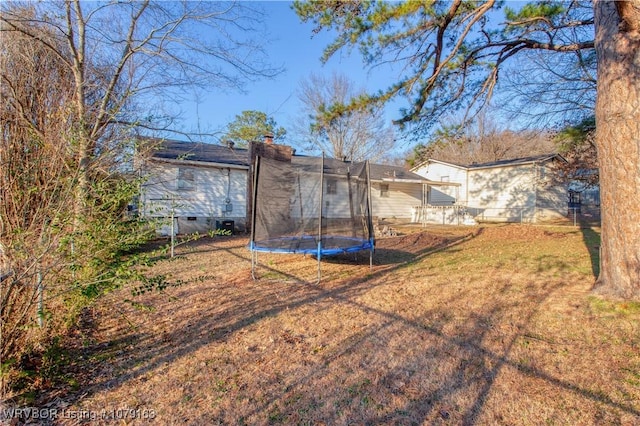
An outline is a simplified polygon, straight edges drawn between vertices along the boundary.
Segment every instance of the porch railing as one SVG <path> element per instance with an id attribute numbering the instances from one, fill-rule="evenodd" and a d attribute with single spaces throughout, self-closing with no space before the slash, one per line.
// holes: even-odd
<path id="1" fill-rule="evenodd" d="M 466 206 L 453 204 L 454 205 L 429 205 L 415 206 L 412 210 L 412 222 L 417 223 L 421 223 L 424 227 L 428 224 L 458 225 L 467 224 L 475 224 L 475 223 Z"/>

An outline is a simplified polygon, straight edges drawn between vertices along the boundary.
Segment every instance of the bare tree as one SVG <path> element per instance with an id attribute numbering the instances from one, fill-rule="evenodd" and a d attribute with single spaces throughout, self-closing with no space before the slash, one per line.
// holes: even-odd
<path id="1" fill-rule="evenodd" d="M 408 160 L 410 164 L 414 165 L 429 158 L 460 164 L 481 163 L 532 156 L 556 152 L 557 148 L 552 136 L 543 132 L 530 130 L 522 131 L 514 131 L 501 128 L 484 113 L 480 113 L 471 124 L 460 123 L 437 131 L 434 138 L 427 144 L 416 146 L 412 155 Z"/>
<path id="2" fill-rule="evenodd" d="M 84 3 L 77 0 L 67 2 L 32 5 L 34 19 L 26 16 L 9 2 L 2 8 L 3 31 L 18 32 L 47 47 L 66 64 L 74 79 L 72 108 L 76 118 L 74 128 L 74 145 L 78 175 L 76 202 L 76 216 L 82 214 L 90 180 L 89 171 L 99 159 L 106 135 L 114 136 L 114 127 L 166 129 L 166 121 L 131 108 L 133 102 L 149 103 L 153 97 L 171 98 L 194 86 L 205 88 L 225 86 L 239 87 L 246 81 L 276 74 L 279 70 L 268 67 L 262 61 L 264 53 L 259 44 L 250 40 L 239 40 L 237 34 L 244 34 L 255 28 L 256 12 L 241 3 L 195 2 L 112 1 L 105 3 Z M 33 34 L 32 27 L 34 22 L 49 29 L 56 38 L 65 42 L 64 47 L 50 44 Z M 114 137 L 108 137 L 110 144 Z"/>
<path id="3" fill-rule="evenodd" d="M 302 107 L 296 130 L 300 138 L 308 142 L 308 148 L 322 151 L 336 158 L 352 161 L 360 161 L 365 160 L 376 161 L 388 154 L 395 144 L 393 128 L 385 123 L 383 109 L 376 106 L 361 110 L 350 110 L 345 107 L 357 96 L 362 95 L 364 91 L 356 91 L 353 83 L 344 75 L 333 74 L 330 79 L 312 73 L 308 79 L 301 82 L 298 96 Z"/>
<path id="4" fill-rule="evenodd" d="M 26 3 L 2 2 L 0 8 L 2 99 L 2 144 L 0 148 L 0 223 L 2 279 L 0 297 L 2 347 L 0 353 L 3 363 L 18 350 L 30 350 L 24 341 L 43 304 L 59 324 L 91 298 L 123 279 L 133 268 L 117 268 L 123 253 L 142 240 L 144 233 L 133 221 L 122 220 L 128 203 L 135 194 L 137 181 L 124 174 L 123 164 L 135 150 L 135 133 L 147 130 L 166 130 L 173 122 L 173 117 L 155 115 L 155 105 L 178 98 L 188 90 L 242 87 L 245 82 L 274 75 L 280 71 L 267 65 L 261 42 L 249 38 L 261 21 L 261 15 L 248 4 L 237 2 L 172 2 L 126 1 L 87 2 L 71 1 Z"/>
<path id="5" fill-rule="evenodd" d="M 586 51 L 560 52 L 534 51 L 526 52 L 518 64 L 509 68 L 503 75 L 501 93 L 494 104 L 509 113 L 511 117 L 542 126 L 555 126 L 581 122 L 594 114 L 596 94 L 596 58 L 595 51 L 590 49 Z"/>
<path id="6" fill-rule="evenodd" d="M 63 277 L 71 279 L 65 272 L 69 264 L 67 255 L 68 245 L 64 243 L 73 213 L 74 185 L 77 171 L 70 164 L 67 144 L 60 141 L 67 136 L 76 117 L 68 113 L 73 94 L 73 79 L 64 61 L 42 43 L 32 43 L 32 35 L 63 50 L 61 43 L 49 30 L 35 26 L 29 36 L 19 33 L 4 34 L 0 64 L 0 96 L 3 100 L 0 110 L 0 124 L 3 132 L 0 142 L 0 263 L 2 267 L 0 285 L 0 358 L 3 363 L 18 350 L 29 350 L 27 324 L 43 323 L 45 291 L 53 293 Z"/>
<path id="7" fill-rule="evenodd" d="M 595 141 L 595 117 L 593 116 L 584 120 L 577 125 L 567 126 L 556 134 L 554 138 L 560 152 L 567 161 L 561 168 L 563 174 L 568 180 L 575 181 L 579 181 L 583 187 L 593 187 L 599 185 L 599 178 L 597 149 Z"/>

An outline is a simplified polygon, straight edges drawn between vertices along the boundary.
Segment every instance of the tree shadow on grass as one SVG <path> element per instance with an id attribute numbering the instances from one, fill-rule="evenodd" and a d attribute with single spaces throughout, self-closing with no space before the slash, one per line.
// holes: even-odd
<path id="1" fill-rule="evenodd" d="M 599 275 L 600 271 L 600 233 L 593 228 L 589 227 L 581 227 L 580 231 L 581 231 L 585 245 L 587 248 L 590 256 L 593 275 L 596 279 Z"/>
<path id="2" fill-rule="evenodd" d="M 503 321 L 510 310 L 519 309 L 521 316 L 515 325 L 518 330 L 525 330 L 544 302 L 565 286 L 560 282 L 533 296 L 533 302 L 526 307 L 524 301 L 531 302 L 532 294 L 522 294 L 522 300 L 492 304 L 486 311 L 470 313 L 467 321 L 452 335 L 450 330 L 456 320 L 447 307 L 456 305 L 464 296 L 460 294 L 442 301 L 442 306 L 429 310 L 418 317 L 410 318 L 402 313 L 383 310 L 361 302 L 348 293 L 332 292 L 332 298 L 357 310 L 381 317 L 380 321 L 354 334 L 324 356 L 318 367 L 286 384 L 286 389 L 298 388 L 298 396 L 285 392 L 275 392 L 271 399 L 255 406 L 247 417 L 254 418 L 265 412 L 280 414 L 278 423 L 315 421 L 328 424 L 351 423 L 374 425 L 401 424 L 429 424 L 446 423 L 472 425 L 478 422 L 496 379 L 504 369 L 516 370 L 521 375 L 542 381 L 591 401 L 638 416 L 640 412 L 632 406 L 616 401 L 601 393 L 558 378 L 534 365 L 530 360 L 515 358 L 512 354 L 516 345 L 522 344 L 523 332 L 517 332 L 504 342 L 502 351 L 487 349 L 494 325 Z M 344 383 L 337 393 L 329 395 L 314 387 L 347 357 L 356 368 L 344 376 Z M 386 402 L 395 399 L 405 399 L 405 405 L 385 414 L 376 413 L 384 408 L 382 403 L 378 409 L 366 409 L 365 405 Z M 455 395 L 465 392 L 475 395 L 465 407 L 455 403 Z M 438 373 L 429 373 L 445 369 L 448 362 L 452 367 L 438 379 L 426 384 L 423 379 Z M 401 343 L 396 336 L 409 333 L 411 338 Z M 396 365 L 392 361 L 399 353 L 403 353 L 403 361 Z M 318 409 L 331 404 L 333 415 Z M 307 413 L 311 406 L 316 412 L 312 415 L 300 417 L 300 413 Z M 427 342 L 421 351 L 411 351 L 422 342 Z"/>
<path id="3" fill-rule="evenodd" d="M 429 234 L 428 232 L 416 233 L 393 238 L 382 239 L 377 242 L 373 257 L 373 265 L 378 265 L 382 266 L 393 265 L 397 266 L 416 261 L 428 254 L 447 249 L 459 244 L 473 237 L 476 237 L 482 233 L 482 229 L 478 229 L 477 232 L 459 236 L 441 237 Z M 369 257 L 368 251 L 362 251 L 360 252 L 323 257 L 322 261 L 327 263 L 338 264 L 361 264 L 368 261 Z"/>
<path id="4" fill-rule="evenodd" d="M 363 298 L 368 292 L 410 291 L 397 273 L 429 253 L 421 253 L 402 263 L 384 267 L 364 276 L 319 285 L 284 282 L 238 286 L 233 283 L 218 283 L 207 292 L 200 289 L 185 289 L 184 292 L 200 292 L 200 298 L 213 300 L 195 316 L 175 325 L 169 321 L 161 334 L 138 332 L 125 341 L 128 346 L 115 352 L 97 344 L 77 352 L 78 359 L 95 360 L 87 385 L 80 392 L 64 396 L 72 404 L 105 390 L 114 389 L 148 375 L 159 373 L 163 366 L 186 358 L 203 348 L 213 348 L 252 328 L 261 322 L 298 308 L 308 309 L 311 315 L 322 317 L 322 311 L 341 307 L 345 313 L 362 318 L 362 325 L 339 342 L 332 342 L 323 348 L 307 347 L 306 337 L 293 335 L 288 330 L 277 330 L 276 343 L 282 348 L 311 354 L 301 363 L 282 362 L 276 371 L 257 369 L 255 375 L 265 377 L 265 397 L 242 396 L 241 385 L 229 399 L 229 409 L 201 422 L 238 423 L 245 420 L 252 423 L 402 424 L 440 423 L 477 424 L 498 376 L 506 369 L 515 370 L 522 376 L 535 379 L 599 404 L 640 417 L 640 412 L 632 406 L 553 375 L 525 359 L 515 357 L 513 353 L 529 324 L 545 302 L 563 288 L 562 282 L 540 286 L 537 292 L 511 288 L 508 280 L 496 284 L 497 295 L 492 295 L 482 307 L 465 311 L 459 309 L 469 302 L 464 290 L 442 298 L 434 291 L 431 297 L 439 301 L 430 308 L 415 312 L 414 306 L 387 308 L 371 300 L 364 303 Z M 260 349 L 248 348 L 247 363 L 234 367 L 233 377 L 252 363 L 259 366 L 262 358 Z M 496 338 L 495 324 L 510 323 L 514 331 L 504 335 L 498 350 L 491 340 Z M 323 385 L 325 377 L 335 377 L 344 381 L 329 388 Z M 226 248 L 228 255 L 246 263 L 248 256 Z M 471 396 L 461 405 L 455 397 L 462 392 Z M 450 246 L 437 249 L 443 253 L 456 249 Z M 389 411 L 383 408 L 395 401 L 395 410 Z M 117 364 L 119 373 L 109 372 Z M 162 317 L 170 317 L 172 312 L 165 312 Z"/>
<path id="5" fill-rule="evenodd" d="M 144 374 L 213 342 L 219 341 L 240 330 L 263 319 L 277 315 L 281 311 L 338 297 L 356 297 L 372 288 L 369 282 L 401 267 L 409 261 L 414 261 L 425 255 L 459 244 L 464 239 L 452 239 L 449 244 L 429 249 L 421 250 L 417 254 L 393 252 L 391 258 L 381 265 L 383 267 L 357 281 L 347 281 L 328 291 L 323 290 L 322 286 L 302 286 L 290 287 L 291 284 L 307 284 L 300 277 L 280 270 L 275 266 L 262 265 L 265 270 L 285 280 L 287 298 L 281 297 L 282 287 L 265 287 L 259 292 L 252 291 L 220 305 L 226 308 L 218 312 L 209 310 L 195 322 L 188 324 L 189 336 L 195 333 L 200 337 L 197 341 L 185 340 L 185 330 L 178 329 L 163 333 L 161 341 L 152 343 L 153 336 L 135 331 L 134 325 L 123 326 L 123 333 L 128 333 L 128 337 L 109 342 L 70 348 L 69 358 L 75 360 L 69 365 L 73 371 L 79 372 L 79 364 L 87 360 L 96 360 L 109 359 L 109 363 L 121 364 L 120 370 L 127 370 L 124 374 L 108 379 L 109 375 L 99 373 L 99 366 L 93 365 L 86 370 L 95 376 L 87 380 L 90 384 L 90 390 L 83 389 L 83 397 L 106 388 L 112 388 Z M 210 247 L 214 251 L 234 258 L 239 262 L 250 263 L 250 251 L 244 252 L 245 244 L 234 242 L 228 247 Z M 185 248 L 174 258 L 165 260 L 177 266 L 176 273 L 184 269 L 183 262 L 186 256 L 196 255 L 206 251 L 206 243 L 196 241 L 196 250 Z M 141 347 L 145 349 L 132 355 L 122 346 L 126 343 L 128 349 Z M 144 311 L 150 307 L 146 303 L 137 303 L 138 307 Z M 85 334 L 90 335 L 92 326 L 85 324 Z M 47 391 L 41 394 L 40 400 L 47 401 Z M 119 347 L 117 354 L 105 347 Z M 59 389 L 53 391 L 52 395 L 58 393 Z M 181 286 L 168 285 L 169 288 Z M 229 309 L 234 311 L 229 316 Z"/>

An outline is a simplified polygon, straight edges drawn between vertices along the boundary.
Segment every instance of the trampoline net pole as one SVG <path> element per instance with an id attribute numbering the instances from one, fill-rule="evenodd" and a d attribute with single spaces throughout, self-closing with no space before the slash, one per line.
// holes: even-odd
<path id="1" fill-rule="evenodd" d="M 372 201 L 371 192 L 370 169 L 370 164 L 368 160 L 365 162 L 366 172 L 366 180 L 367 202 L 367 211 L 365 212 L 367 219 L 367 228 L 370 247 L 370 269 L 372 269 L 373 254 L 375 245 L 375 237 L 373 227 L 373 220 Z"/>
<path id="2" fill-rule="evenodd" d="M 321 263 L 322 241 L 322 226 L 323 210 L 324 178 L 324 160 L 325 156 L 323 151 L 321 159 L 320 176 L 319 208 L 319 213 L 318 236 L 318 251 L 317 255 L 318 265 L 317 264 L 318 272 L 317 270 L 318 275 L 317 279 L 319 284 L 321 277 Z"/>
<path id="3" fill-rule="evenodd" d="M 256 219 L 257 205 L 258 183 L 259 166 L 260 162 L 260 156 L 256 156 L 254 167 L 253 186 L 252 202 L 251 211 L 251 236 L 250 247 L 252 256 L 251 257 L 252 262 L 251 269 L 252 278 L 256 281 L 255 269 L 256 271 L 257 257 L 257 253 L 255 249 L 255 235 Z"/>
<path id="4" fill-rule="evenodd" d="M 257 262 L 258 255 L 257 251 L 252 249 L 251 252 L 251 260 L 252 262 L 251 267 L 251 271 L 252 279 L 257 280 L 256 274 L 255 274 Z"/>
<path id="5" fill-rule="evenodd" d="M 300 171 L 299 168 L 296 172 L 297 177 L 298 189 L 298 193 L 296 199 L 299 205 L 299 212 L 300 214 L 298 235 L 303 236 L 304 234 L 304 216 L 305 218 L 304 212 L 302 192 L 302 188 L 300 176 Z"/>

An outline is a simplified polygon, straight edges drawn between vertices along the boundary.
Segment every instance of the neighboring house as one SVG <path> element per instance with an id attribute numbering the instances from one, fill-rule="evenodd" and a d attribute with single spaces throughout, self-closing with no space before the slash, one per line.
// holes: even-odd
<path id="1" fill-rule="evenodd" d="M 159 233 L 169 236 L 172 228 L 174 233 L 185 234 L 229 227 L 231 220 L 236 230 L 244 230 L 246 213 L 247 173 L 249 167 L 247 150 L 218 145 L 167 140 L 161 140 L 145 159 L 138 159 L 137 166 L 140 174 L 147 178 L 143 185 L 139 202 L 139 212 L 143 217 L 159 219 Z"/>
<path id="2" fill-rule="evenodd" d="M 248 150 L 218 145 L 167 140 L 158 141 L 152 140 L 158 146 L 142 159 L 137 160 L 138 171 L 147 178 L 142 189 L 138 208 L 142 216 L 156 219 L 160 222 L 159 230 L 161 234 L 182 233 L 204 232 L 220 227 L 221 223 L 232 221 L 236 231 L 245 231 L 247 223 L 247 200 L 250 200 L 248 176 L 250 165 Z M 372 210 L 373 216 L 378 219 L 416 220 L 416 210 L 426 203 L 430 194 L 448 191 L 450 183 L 432 182 L 399 166 L 370 164 Z M 333 206 L 331 214 L 336 217 L 348 210 L 348 191 L 344 182 L 329 180 L 324 185 L 324 204 L 329 203 Z M 290 160 L 295 164 L 301 165 L 319 163 L 320 157 L 294 155 Z M 301 186 L 295 184 L 291 186 L 305 192 L 317 190 L 317 184 L 303 180 Z"/>
<path id="3" fill-rule="evenodd" d="M 449 186 L 432 187 L 427 197 L 425 210 L 447 206 L 451 206 L 448 215 L 457 216 L 464 214 L 479 221 L 522 222 L 537 222 L 566 216 L 568 205 L 568 185 L 562 182 L 555 173 L 558 162 L 567 162 L 558 154 L 549 154 L 538 156 L 498 161 L 489 163 L 464 165 L 430 159 L 411 170 L 417 174 L 431 181 L 438 181 L 442 184 L 449 182 Z"/>

